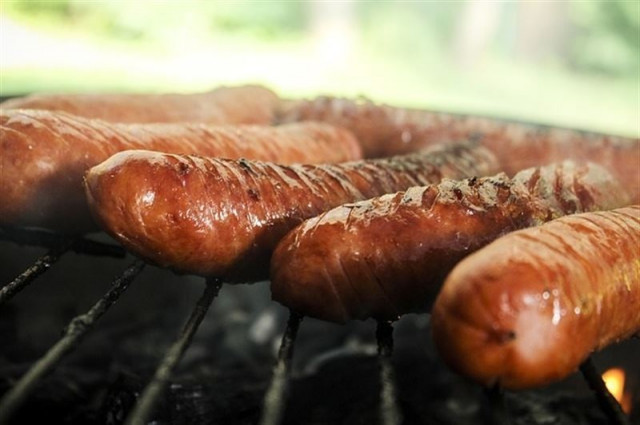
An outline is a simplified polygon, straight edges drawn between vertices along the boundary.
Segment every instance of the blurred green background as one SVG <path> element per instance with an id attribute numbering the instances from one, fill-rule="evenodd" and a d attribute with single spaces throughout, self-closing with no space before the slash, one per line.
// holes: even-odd
<path id="1" fill-rule="evenodd" d="M 39 92 L 99 92 L 120 91 L 143 92 L 190 92 L 207 90 L 219 85 L 259 83 L 269 86 L 283 96 L 296 97 L 324 94 L 366 97 L 391 104 L 504 117 L 640 137 L 640 2 L 604 0 L 576 1 L 352 1 L 172 1 L 0 0 L 0 96 Z"/>

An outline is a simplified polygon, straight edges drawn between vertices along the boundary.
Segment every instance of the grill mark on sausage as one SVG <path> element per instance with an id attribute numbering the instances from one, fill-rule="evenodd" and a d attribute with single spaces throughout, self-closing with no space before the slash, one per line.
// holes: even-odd
<path id="1" fill-rule="evenodd" d="M 126 224 L 126 211 L 110 211 L 107 190 L 127 193 L 127 191 L 144 192 L 145 177 L 150 170 L 157 176 L 152 179 L 162 179 L 161 193 L 170 193 L 176 200 L 161 208 L 181 209 L 193 204 L 204 211 L 203 202 L 212 202 L 222 209 L 217 214 L 232 214 L 235 222 L 223 224 L 224 217 L 209 216 L 189 217 L 200 222 L 191 224 L 204 234 L 192 235 L 189 228 L 174 228 L 169 222 L 166 228 L 155 228 L 153 243 L 136 246 L 128 245 L 131 250 L 161 265 L 190 273 L 219 276 L 230 281 L 242 281 L 265 278 L 268 271 L 257 265 L 253 270 L 245 264 L 259 259 L 266 262 L 277 241 L 289 230 L 304 220 L 343 203 L 357 201 L 389 191 L 408 188 L 416 181 L 403 173 L 410 168 L 412 174 L 423 173 L 428 177 L 433 176 L 434 164 L 456 164 L 459 160 L 456 154 L 471 151 L 466 155 L 476 157 L 476 163 L 468 171 L 451 166 L 449 177 L 484 174 L 495 166 L 490 153 L 467 143 L 464 148 L 451 146 L 408 156 L 409 167 L 402 167 L 402 158 L 336 165 L 294 165 L 286 167 L 258 161 L 233 161 L 217 159 L 201 159 L 206 169 L 196 171 L 207 174 L 207 185 L 193 185 L 198 179 L 191 176 L 179 181 L 186 186 L 180 191 L 172 191 L 175 171 L 169 170 L 164 164 L 170 156 L 141 151 L 119 154 L 97 168 L 86 189 L 91 193 L 93 211 L 108 232 L 118 235 L 125 231 L 134 234 L 140 230 L 134 227 L 122 229 Z M 118 181 L 106 179 L 105 175 L 111 166 L 121 170 Z M 260 194 L 260 201 L 249 202 L 249 188 Z M 150 207 L 145 213 L 151 221 L 158 211 Z M 225 239 L 233 248 L 213 246 Z M 190 254 L 178 257 L 176 245 Z M 387 171 L 398 179 L 384 179 Z M 193 245 L 203 246 L 198 252 L 191 249 Z M 369 169 L 362 178 L 363 163 Z M 244 273 L 255 273 L 256 277 L 245 277 Z M 106 193 L 92 193 L 97 188 Z M 153 169 L 148 166 L 152 163 L 158 164 Z M 131 179 L 142 184 L 132 185 Z M 420 171 L 418 165 L 421 160 L 423 165 Z M 125 184 L 125 174 L 130 181 Z M 95 185 L 98 180 L 105 185 Z"/>
<path id="2" fill-rule="evenodd" d="M 635 236 L 632 230 L 626 223 L 625 218 L 632 218 L 632 215 L 626 214 L 622 211 L 614 210 L 609 213 L 601 218 L 608 221 L 613 225 L 617 227 L 619 231 L 625 233 L 629 237 Z M 587 217 L 576 217 L 577 220 L 582 220 L 597 225 L 597 223 Z"/>
<path id="3" fill-rule="evenodd" d="M 563 217 L 535 229 L 522 230 L 497 241 L 460 263 L 451 274 L 436 303 L 432 317 L 432 327 L 437 347 L 448 364 L 468 377 L 486 385 L 500 379 L 506 388 L 523 389 L 548 384 L 567 376 L 593 351 L 600 349 L 619 339 L 628 337 L 640 329 L 640 274 L 636 248 L 640 245 L 640 206 L 633 206 L 612 211 L 585 213 Z M 490 330 L 495 323 L 511 325 L 521 330 L 520 339 L 511 343 L 486 344 L 477 338 L 478 327 Z M 510 294 L 509 304 L 518 311 L 516 316 L 506 315 L 496 296 Z M 531 302 L 531 294 L 540 294 L 540 281 L 545 282 L 550 297 Z M 477 304 L 482 300 L 489 300 L 488 304 Z M 462 315 L 464 323 L 456 319 Z M 508 354 L 511 360 L 503 361 Z M 535 342 L 542 339 L 544 344 Z"/>
<path id="4" fill-rule="evenodd" d="M 511 179 L 502 173 L 495 176 L 458 181 L 445 178 L 437 185 L 410 188 L 405 191 L 339 207 L 304 223 L 281 241 L 272 260 L 272 293 L 275 300 L 289 306 L 307 304 L 314 300 L 303 300 L 306 294 L 294 291 L 295 280 L 315 263 L 336 254 L 351 259 L 344 265 L 358 270 L 373 266 L 353 256 L 354 246 L 368 248 L 374 245 L 383 252 L 376 260 L 376 278 L 382 275 L 393 281 L 373 282 L 372 277 L 360 276 L 361 281 L 352 282 L 360 287 L 381 283 L 387 289 L 387 295 L 398 302 L 393 306 L 401 313 L 420 311 L 433 300 L 428 298 L 436 293 L 447 271 L 460 259 L 506 233 L 527 227 L 535 226 L 559 216 L 601 208 L 608 208 L 628 204 L 628 198 L 620 184 L 596 164 L 576 166 L 571 161 L 531 170 L 523 170 Z M 373 296 L 363 299 L 365 313 L 348 319 L 378 318 L 386 313 Z M 327 320 L 345 320 L 341 317 L 332 317 L 330 308 L 313 310 L 316 317 Z M 559 202 L 573 197 L 572 190 L 577 180 L 588 196 L 575 196 L 575 202 Z M 560 256 L 568 250 L 551 240 L 543 242 Z M 405 262 L 406 268 L 397 270 L 396 262 Z M 320 287 L 325 284 L 316 278 L 312 283 Z M 327 273 L 331 273 L 333 268 L 327 267 Z M 323 300 L 315 300 L 320 306 Z"/>
<path id="5" fill-rule="evenodd" d="M 92 222 L 85 200 L 82 181 L 87 169 L 100 163 L 119 151 L 136 148 L 163 151 L 171 153 L 194 153 L 235 158 L 250 156 L 257 159 L 279 160 L 284 163 L 299 162 L 327 162 L 359 159 L 360 150 L 356 139 L 345 130 L 318 123 L 302 123 L 281 127 L 242 126 L 234 130 L 227 126 L 212 127 L 201 124 L 133 124 L 111 123 L 42 110 L 1 110 L 0 115 L 2 145 L 3 175 L 0 187 L 0 224 L 46 227 L 63 232 L 85 232 L 97 230 L 97 225 Z"/>
<path id="6" fill-rule="evenodd" d="M 640 138 L 628 138 L 498 119 L 394 107 L 375 103 L 369 100 L 361 102 L 354 99 L 320 97 L 315 99 L 284 102 L 276 115 L 277 122 L 288 122 L 306 119 L 316 119 L 333 123 L 352 130 L 361 141 L 367 157 L 377 157 L 409 152 L 437 143 L 465 140 L 473 140 L 494 151 L 499 158 L 503 170 L 510 176 L 525 168 L 569 159 L 595 162 L 607 168 L 628 188 L 634 202 L 640 202 L 640 176 L 637 165 L 637 159 L 640 152 Z"/>

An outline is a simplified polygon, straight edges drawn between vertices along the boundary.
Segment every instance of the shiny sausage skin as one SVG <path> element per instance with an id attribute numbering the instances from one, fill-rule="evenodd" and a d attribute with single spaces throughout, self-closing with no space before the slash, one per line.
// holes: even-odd
<path id="1" fill-rule="evenodd" d="M 320 97 L 313 100 L 283 100 L 276 119 L 280 122 L 291 122 L 301 120 L 316 120 L 331 123 L 351 130 L 362 143 L 365 157 L 375 157 L 402 154 L 436 143 L 473 139 L 479 140 L 481 144 L 494 152 L 498 159 L 502 170 L 511 176 L 523 169 L 571 159 L 581 162 L 595 162 L 606 168 L 624 185 L 635 203 L 640 202 L 640 168 L 637 163 L 640 156 L 640 139 L 615 136 L 490 118 L 394 107 L 375 103 L 365 100 L 355 100 L 327 97 Z"/>
<path id="2" fill-rule="evenodd" d="M 271 124 L 279 101 L 277 95 L 265 87 L 254 85 L 232 87 L 221 87 L 208 92 L 192 94 L 36 94 L 8 100 L 0 104 L 0 109 L 40 109 L 65 112 L 82 117 L 101 119 L 105 121 L 127 123 L 197 122 L 213 124 Z"/>
<path id="3" fill-rule="evenodd" d="M 431 322 L 434 341 L 444 360 L 452 369 L 469 378 L 485 385 L 499 384 L 506 388 L 521 389 L 543 386 L 568 376 L 593 352 L 640 331 L 640 206 L 633 206 L 605 212 L 594 212 L 563 217 L 541 226 L 512 233 L 501 238 L 464 260 L 452 271 L 434 305 Z"/>
<path id="4" fill-rule="evenodd" d="M 136 254 L 155 263 L 181 272 L 220 277 L 230 281 L 240 282 L 267 278 L 270 257 L 273 249 L 282 236 L 304 220 L 343 203 L 360 200 L 418 185 L 440 181 L 444 177 L 460 178 L 464 176 L 494 173 L 496 165 L 492 155 L 485 149 L 465 143 L 439 147 L 420 153 L 379 160 L 359 161 L 334 165 L 302 165 L 282 166 L 264 162 L 242 160 L 238 161 L 162 154 L 144 151 L 131 151 L 118 154 L 90 170 L 86 178 L 86 187 L 90 208 L 103 228 Z"/>
<path id="5" fill-rule="evenodd" d="M 628 204 L 628 198 L 619 184 L 601 167 L 593 164 L 579 165 L 568 162 L 524 170 L 511 179 L 503 173 L 490 177 L 457 181 L 446 179 L 437 185 L 410 188 L 406 191 L 339 207 L 307 221 L 284 237 L 273 254 L 271 266 L 271 286 L 273 299 L 299 312 L 313 317 L 336 322 L 373 317 L 384 320 L 395 320 L 402 314 L 427 310 L 435 298 L 447 274 L 462 258 L 508 232 L 537 225 L 563 215 L 599 209 L 610 209 Z"/>
<path id="6" fill-rule="evenodd" d="M 66 232 L 80 232 L 99 229 L 89 214 L 82 184 L 82 177 L 89 168 L 100 163 L 119 151 L 131 149 L 147 149 L 174 153 L 197 154 L 230 158 L 248 158 L 280 162 L 286 164 L 302 162 L 307 163 L 340 162 L 362 158 L 358 142 L 348 131 L 320 123 L 300 123 L 277 127 L 259 126 L 213 126 L 202 124 L 119 124 L 87 119 L 67 114 L 40 110 L 8 110 L 0 112 L 0 159 L 2 166 L 0 179 L 0 224 L 46 227 Z"/>

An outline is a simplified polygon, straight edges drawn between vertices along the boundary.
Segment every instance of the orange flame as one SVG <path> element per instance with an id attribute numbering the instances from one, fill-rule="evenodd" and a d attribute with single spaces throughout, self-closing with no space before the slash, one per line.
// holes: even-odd
<path id="1" fill-rule="evenodd" d="M 613 368 L 606 371 L 602 376 L 606 386 L 610 392 L 616 399 L 620 403 L 622 408 L 625 413 L 629 414 L 631 405 L 629 396 L 625 392 L 625 371 L 619 368 Z"/>

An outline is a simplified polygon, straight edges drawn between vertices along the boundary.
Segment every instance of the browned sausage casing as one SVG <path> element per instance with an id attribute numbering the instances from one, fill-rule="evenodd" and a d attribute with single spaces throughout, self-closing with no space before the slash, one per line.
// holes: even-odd
<path id="1" fill-rule="evenodd" d="M 8 100 L 0 104 L 1 109 L 40 109 L 64 112 L 83 117 L 101 119 L 105 121 L 127 123 L 197 122 L 213 124 L 258 124 L 267 125 L 272 122 L 279 100 L 275 93 L 264 87 L 253 85 L 232 87 L 221 87 L 209 92 L 192 94 L 37 94 Z"/>
<path id="2" fill-rule="evenodd" d="M 375 157 L 407 153 L 434 143 L 471 139 L 477 139 L 496 154 L 502 170 L 511 176 L 523 169 L 570 159 L 582 162 L 590 161 L 604 166 L 618 179 L 631 195 L 634 203 L 640 202 L 640 139 L 629 138 L 488 118 L 379 105 L 367 100 L 355 100 L 327 97 L 321 97 L 314 100 L 283 101 L 277 117 L 280 122 L 289 122 L 310 119 L 332 123 L 351 130 L 362 143 L 365 157 Z"/>
<path id="3" fill-rule="evenodd" d="M 488 150 L 467 144 L 453 144 L 417 154 L 378 160 L 350 162 L 337 165 L 303 165 L 283 166 L 257 161 L 236 161 L 190 156 L 169 155 L 144 151 L 131 151 L 118 154 L 90 170 L 86 178 L 87 193 L 91 210 L 104 229 L 135 253 L 157 264 L 190 273 L 222 277 L 231 281 L 245 281 L 267 278 L 270 257 L 273 249 L 281 237 L 304 220 L 343 203 L 360 200 L 410 187 L 439 181 L 444 177 L 461 177 L 495 172 L 495 162 Z"/>
<path id="4" fill-rule="evenodd" d="M 542 386 L 561 379 L 574 372 L 590 353 L 640 331 L 640 206 L 634 206 L 606 212 L 595 212 L 564 217 L 541 226 L 512 233 L 501 238 L 464 260 L 452 271 L 434 305 L 431 323 L 436 346 L 444 359 L 454 370 L 485 385 L 499 383 L 506 388 L 521 389 Z"/>
<path id="5" fill-rule="evenodd" d="M 362 144 L 365 157 L 373 158 L 404 154 L 420 149 L 437 142 L 431 133 L 431 127 L 422 122 L 423 117 L 415 110 L 400 108 L 377 104 L 365 99 L 355 100 L 322 96 L 312 100 L 283 100 L 277 112 L 276 121 L 282 123 L 314 120 L 331 123 L 351 130 Z M 437 131 L 441 129 L 433 127 Z"/>
<path id="6" fill-rule="evenodd" d="M 446 179 L 438 185 L 411 188 L 406 191 L 339 207 L 307 221 L 284 237 L 273 254 L 271 268 L 271 285 L 273 299 L 295 310 L 313 317 L 336 322 L 373 317 L 378 319 L 393 320 L 406 313 L 426 310 L 431 305 L 447 274 L 462 258 L 507 232 L 540 224 L 562 215 L 599 209 L 610 209 L 629 204 L 628 197 L 620 185 L 601 167 L 594 164 L 582 165 L 564 163 L 524 170 L 510 180 L 504 173 L 491 177 L 457 181 Z"/>
<path id="7" fill-rule="evenodd" d="M 277 127 L 259 126 L 211 126 L 200 124 L 118 124 L 80 118 L 68 114 L 34 110 L 9 110 L 0 112 L 0 163 L 2 167 L 0 180 L 0 224 L 8 224 L 46 227 L 67 232 L 80 232 L 97 229 L 87 209 L 82 180 L 84 173 L 91 167 L 100 163 L 119 151 L 130 149 L 148 149 L 174 153 L 197 154 L 230 158 L 249 158 L 286 163 L 313 163 L 340 162 L 362 158 L 358 142 L 348 131 L 325 124 L 308 122 Z"/>

